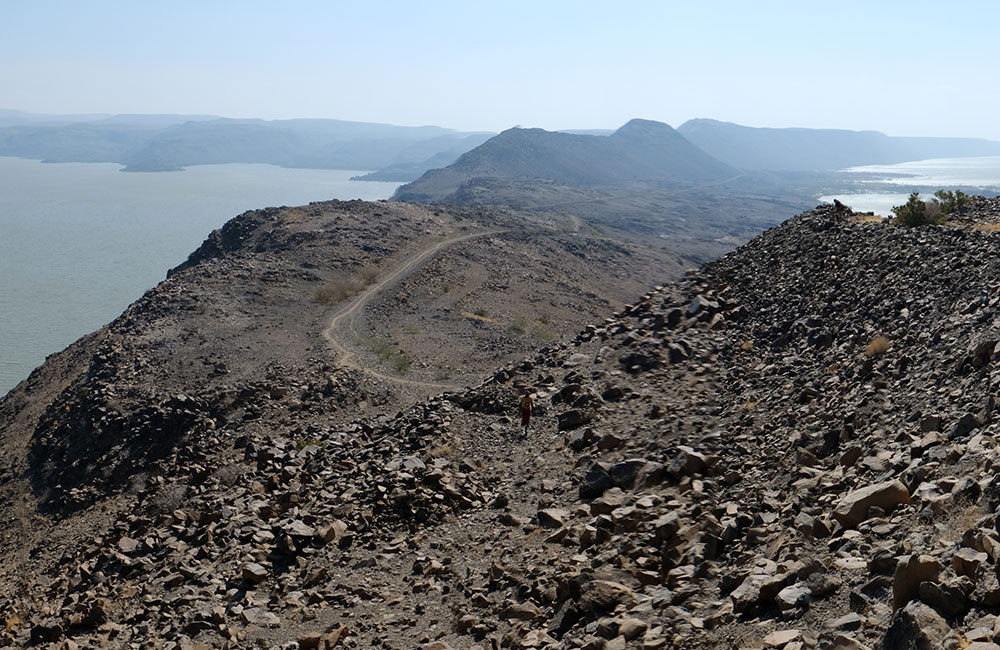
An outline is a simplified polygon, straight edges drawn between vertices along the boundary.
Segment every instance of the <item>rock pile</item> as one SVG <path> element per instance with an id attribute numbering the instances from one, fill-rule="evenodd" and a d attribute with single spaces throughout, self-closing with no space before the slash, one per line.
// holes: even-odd
<path id="1" fill-rule="evenodd" d="M 996 405 L 1000 375 L 1000 234 L 971 226 L 907 230 L 883 224 L 859 224 L 829 208 L 818 208 L 783 224 L 675 285 L 659 287 L 610 319 L 498 371 L 478 387 L 439 396 L 395 414 L 345 423 L 332 415 L 347 396 L 313 377 L 297 382 L 289 369 L 280 385 L 295 385 L 295 408 L 273 380 L 244 395 L 163 396 L 155 418 L 140 410 L 113 413 L 111 395 L 65 395 L 45 415 L 77 424 L 44 428 L 56 438 L 84 434 L 81 422 L 114 417 L 143 441 L 172 430 L 168 443 L 115 499 L 101 500 L 101 481 L 66 521 L 105 509 L 108 520 L 91 539 L 60 537 L 36 553 L 40 563 L 7 574 L 0 602 L 7 626 L 0 645 L 57 644 L 61 647 L 516 648 L 586 649 L 737 648 L 825 649 L 996 648 L 1000 638 L 1000 492 Z M 525 386 L 536 393 L 536 411 L 527 441 L 519 440 L 516 399 Z M 52 476 L 71 477 L 69 456 L 55 460 Z M 94 358 L 95 371 L 115 365 L 112 350 Z M 997 201 L 976 202 L 987 215 Z"/>

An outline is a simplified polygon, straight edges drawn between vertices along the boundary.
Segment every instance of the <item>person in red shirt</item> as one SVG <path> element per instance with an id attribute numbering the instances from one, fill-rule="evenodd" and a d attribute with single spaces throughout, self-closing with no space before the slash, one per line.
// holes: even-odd
<path id="1" fill-rule="evenodd" d="M 522 439 L 526 439 L 533 407 L 533 400 L 530 388 L 525 388 L 519 404 L 519 409 L 521 418 L 522 432 Z"/>

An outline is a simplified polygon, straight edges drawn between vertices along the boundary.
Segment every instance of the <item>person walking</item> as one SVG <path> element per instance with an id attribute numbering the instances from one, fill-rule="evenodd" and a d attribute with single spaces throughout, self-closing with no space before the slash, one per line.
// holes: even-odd
<path id="1" fill-rule="evenodd" d="M 519 403 L 519 408 L 521 419 L 522 433 L 521 438 L 526 440 L 533 407 L 533 400 L 530 388 L 525 388 Z"/>

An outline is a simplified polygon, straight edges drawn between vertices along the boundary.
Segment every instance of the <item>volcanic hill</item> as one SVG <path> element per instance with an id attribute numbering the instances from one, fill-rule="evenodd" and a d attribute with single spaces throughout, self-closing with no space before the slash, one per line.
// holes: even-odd
<path id="1" fill-rule="evenodd" d="M 463 155 L 447 167 L 429 170 L 417 180 L 400 187 L 392 199 L 432 204 L 504 206 L 523 211 L 573 216 L 624 236 L 657 237 L 681 257 L 699 261 L 714 259 L 786 217 L 813 205 L 815 192 L 803 190 L 797 183 L 750 176 L 703 152 L 667 124 L 635 118 L 608 136 L 515 128 L 503 132 Z"/>
<path id="2" fill-rule="evenodd" d="M 456 162 L 446 168 L 427 171 L 419 180 L 399 188 L 394 199 L 427 202 L 453 202 L 459 192 L 468 192 L 467 184 L 483 177 L 510 180 L 541 180 L 569 186 L 612 186 L 643 181 L 658 181 L 678 184 L 719 181 L 739 174 L 736 170 L 713 158 L 692 145 L 667 124 L 635 118 L 609 136 L 599 136 L 516 128 L 505 131 L 459 157 Z"/>
<path id="3" fill-rule="evenodd" d="M 354 366 L 345 372 L 322 331 L 346 309 L 304 307 L 302 292 L 323 284 L 331 249 L 357 266 L 366 237 L 342 241 L 336 222 L 353 218 L 377 230 L 388 212 L 383 279 L 436 246 L 478 246 L 522 233 L 555 244 L 576 234 L 510 214 L 444 213 L 405 204 L 318 204 L 300 210 L 247 213 L 214 234 L 190 261 L 113 323 L 58 354 L 0 402 L 2 518 L 0 597 L 8 645 L 59 643 L 59 647 L 516 648 L 784 648 L 992 648 L 1000 609 L 996 400 L 1000 346 L 1000 201 L 979 199 L 951 226 L 907 230 L 825 205 L 794 218 L 678 282 L 659 286 L 612 316 L 485 373 L 487 353 L 468 357 L 471 387 L 445 390 L 394 411 L 406 396 L 358 345 L 349 343 Z M 528 439 L 521 440 L 513 411 L 525 386 L 536 394 L 536 411 Z M 425 246 L 407 249 L 411 237 L 427 237 Z M 522 245 L 526 259 L 545 247 Z"/>

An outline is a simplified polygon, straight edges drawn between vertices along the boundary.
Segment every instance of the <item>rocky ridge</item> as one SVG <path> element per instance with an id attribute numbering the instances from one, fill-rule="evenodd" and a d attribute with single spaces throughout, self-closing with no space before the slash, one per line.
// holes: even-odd
<path id="1" fill-rule="evenodd" d="M 243 409 L 220 421 L 212 416 L 213 400 L 169 404 L 183 434 L 133 479 L 133 489 L 65 516 L 94 516 L 92 538 L 53 540 L 29 553 L 33 573 L 7 563 L 0 595 L 8 645 L 59 643 L 64 647 L 645 648 L 991 648 L 1000 634 L 1000 541 L 996 401 L 1000 347 L 1000 237 L 988 226 L 1000 213 L 1000 201 L 980 200 L 964 215 L 962 227 L 902 229 L 822 207 L 790 220 L 676 284 L 659 287 L 604 322 L 501 369 L 477 387 L 439 395 L 396 414 L 350 421 L 330 417 L 331 401 L 304 399 L 333 388 L 289 372 L 240 397 Z M 537 393 L 535 421 L 527 441 L 518 438 L 512 410 L 523 386 Z M 92 364 L 116 363 L 104 352 Z"/>

